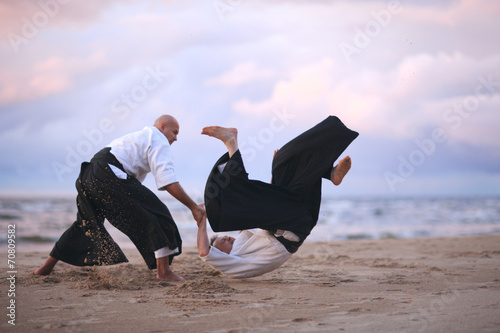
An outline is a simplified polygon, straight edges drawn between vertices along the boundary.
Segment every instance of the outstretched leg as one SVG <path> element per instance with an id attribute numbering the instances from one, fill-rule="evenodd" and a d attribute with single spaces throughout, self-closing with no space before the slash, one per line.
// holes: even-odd
<path id="1" fill-rule="evenodd" d="M 228 150 L 229 157 L 232 157 L 234 153 L 238 150 L 238 146 L 237 137 L 238 132 L 236 128 L 228 128 L 217 126 L 210 126 L 202 129 L 201 133 L 209 136 L 214 137 L 222 141 L 226 146 Z"/>
<path id="2" fill-rule="evenodd" d="M 345 175 L 347 174 L 351 167 L 351 157 L 347 156 L 344 158 L 332 169 L 330 178 L 334 185 L 339 186 L 342 181 Z"/>
<path id="3" fill-rule="evenodd" d="M 44 264 L 37 269 L 34 273 L 37 275 L 49 275 L 52 271 L 55 265 L 56 265 L 58 261 L 59 260 L 51 256 L 49 256 Z"/>

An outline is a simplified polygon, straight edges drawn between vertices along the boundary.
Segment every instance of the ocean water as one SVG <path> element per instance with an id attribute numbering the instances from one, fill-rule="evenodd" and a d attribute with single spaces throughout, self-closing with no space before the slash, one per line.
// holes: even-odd
<path id="1" fill-rule="evenodd" d="M 331 241 L 351 239 L 405 238 L 420 237 L 447 237 L 492 234 L 500 234 L 500 197 L 486 197 L 484 198 L 399 198 L 395 199 L 383 198 L 355 198 L 345 199 L 323 198 L 318 224 L 306 241 Z M 0 225 L 1 231 L 0 246 L 7 248 L 7 232 L 10 225 L 15 225 L 16 250 L 20 252 L 43 251 L 50 251 L 54 243 L 65 230 L 74 222 L 76 214 L 75 197 L 15 197 L 1 196 L 0 201 Z M 169 198 L 161 198 L 170 210 L 178 226 L 185 246 L 196 246 L 196 237 L 197 227 L 189 211 L 178 202 Z M 130 248 L 134 247 L 128 238 L 105 221 L 105 226 L 118 244 L 123 248 Z"/>

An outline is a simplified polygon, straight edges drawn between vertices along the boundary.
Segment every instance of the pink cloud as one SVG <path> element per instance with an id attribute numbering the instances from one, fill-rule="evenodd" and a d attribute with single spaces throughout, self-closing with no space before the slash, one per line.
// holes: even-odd
<path id="1" fill-rule="evenodd" d="M 410 3 L 402 2 L 402 6 L 403 10 L 400 15 L 402 19 L 407 22 L 432 23 L 452 27 L 456 27 L 462 25 L 471 25 L 478 23 L 484 24 L 485 21 L 496 20 L 500 9 L 500 3 L 496 1 L 484 1 L 479 4 L 476 0 L 463 0 L 455 2 L 448 6 L 423 6 L 416 3 Z"/>
<path id="2" fill-rule="evenodd" d="M 109 0 L 86 2 L 63 0 L 40 1 L 24 0 L 18 0 L 14 1 L 5 1 L 0 4 L 0 34 L 5 35 L 11 32 L 21 34 L 23 26 L 27 21 L 39 28 L 51 26 L 58 26 L 62 27 L 75 26 L 84 26 L 98 19 L 101 13 L 109 8 L 113 3 L 120 2 L 116 0 Z"/>
<path id="3" fill-rule="evenodd" d="M 108 64 L 104 51 L 97 51 L 86 57 L 75 58 L 51 57 L 41 61 L 35 62 L 30 66 L 24 64 L 15 68 L 4 69 L 0 75 L 0 105 L 5 105 L 16 102 L 34 100 L 38 98 L 60 93 L 66 91 L 72 87 L 78 75 L 90 71 L 96 70 Z"/>
<path id="4" fill-rule="evenodd" d="M 272 112 L 273 108 L 285 106 L 289 106 L 290 109 L 303 110 L 314 109 L 309 112 L 317 112 L 319 108 L 315 105 L 328 91 L 332 85 L 331 78 L 333 67 L 333 63 L 331 59 L 325 58 L 321 62 L 297 68 L 291 71 L 289 79 L 283 79 L 276 82 L 270 98 L 266 100 L 257 102 L 251 102 L 247 99 L 243 99 L 234 103 L 233 108 L 237 113 L 258 116 L 262 116 Z"/>
<path id="5" fill-rule="evenodd" d="M 215 78 L 211 78 L 205 81 L 208 86 L 215 85 L 227 87 L 233 87 L 241 85 L 250 82 L 263 79 L 268 79 L 274 75 L 274 71 L 270 69 L 259 68 L 256 63 L 252 62 L 248 62 L 235 65 L 232 69 Z"/>
<path id="6" fill-rule="evenodd" d="M 233 103 L 233 109 L 240 114 L 248 116 L 266 116 L 276 107 L 285 106 L 304 123 L 332 114 L 338 115 L 353 127 L 364 133 L 381 137 L 410 139 L 431 127 L 445 127 L 449 125 L 443 119 L 445 113 L 456 103 L 463 103 L 475 95 L 475 90 L 479 83 L 478 76 L 485 73 L 495 73 L 500 66 L 500 57 L 479 60 L 458 53 L 449 55 L 442 53 L 435 55 L 421 53 L 407 57 L 387 71 L 363 69 L 356 72 L 346 73 L 331 59 L 326 59 L 291 70 L 289 78 L 276 82 L 270 97 L 259 101 L 252 101 L 246 98 Z M 465 133 L 480 132 L 482 127 L 486 132 L 495 133 L 500 115 L 487 114 L 478 114 L 476 120 L 469 122 L 463 129 L 468 128 Z M 478 144 L 478 136 L 462 135 L 457 130 L 450 138 L 454 140 L 463 140 L 471 144 Z M 487 90 L 483 89 L 490 97 L 481 96 L 481 106 L 487 106 L 495 102 L 500 91 L 492 95 Z M 480 142 L 492 141 L 484 138 Z M 490 119 L 486 122 L 479 119 Z"/>

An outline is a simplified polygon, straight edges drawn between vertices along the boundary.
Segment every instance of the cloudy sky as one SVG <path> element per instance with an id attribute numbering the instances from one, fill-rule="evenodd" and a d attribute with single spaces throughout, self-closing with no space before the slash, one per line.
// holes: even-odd
<path id="1" fill-rule="evenodd" d="M 180 139 L 173 146 L 178 176 L 183 186 L 194 196 L 200 193 L 213 162 L 226 150 L 218 140 L 199 135 L 201 128 L 208 125 L 234 126 L 239 129 L 240 146 L 251 178 L 269 181 L 272 151 L 331 114 L 340 117 L 347 126 L 359 132 L 360 136 L 345 152 L 353 158 L 353 169 L 341 187 L 324 186 L 326 194 L 341 196 L 385 196 L 500 195 L 500 45 L 498 41 L 500 2 L 494 0 L 398 1 L 309 1 L 219 0 L 197 1 L 135 1 L 19 0 L 0 2 L 0 192 L 73 193 L 79 165 L 116 137 L 152 124 L 156 117 L 165 113 L 174 115 L 181 123 Z M 145 185 L 155 187 L 150 176 Z"/>

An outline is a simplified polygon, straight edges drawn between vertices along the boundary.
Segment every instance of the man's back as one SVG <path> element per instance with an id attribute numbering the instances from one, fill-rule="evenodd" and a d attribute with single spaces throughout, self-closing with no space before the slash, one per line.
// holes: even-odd
<path id="1" fill-rule="evenodd" d="M 111 152 L 123 166 L 125 172 L 129 175 L 133 176 L 142 182 L 150 171 L 155 178 L 158 189 L 172 183 L 177 182 L 170 145 L 166 137 L 155 127 L 146 127 L 142 130 L 128 134 L 114 140 L 107 146 L 111 148 Z M 114 170 L 116 175 L 118 171 Z"/>

